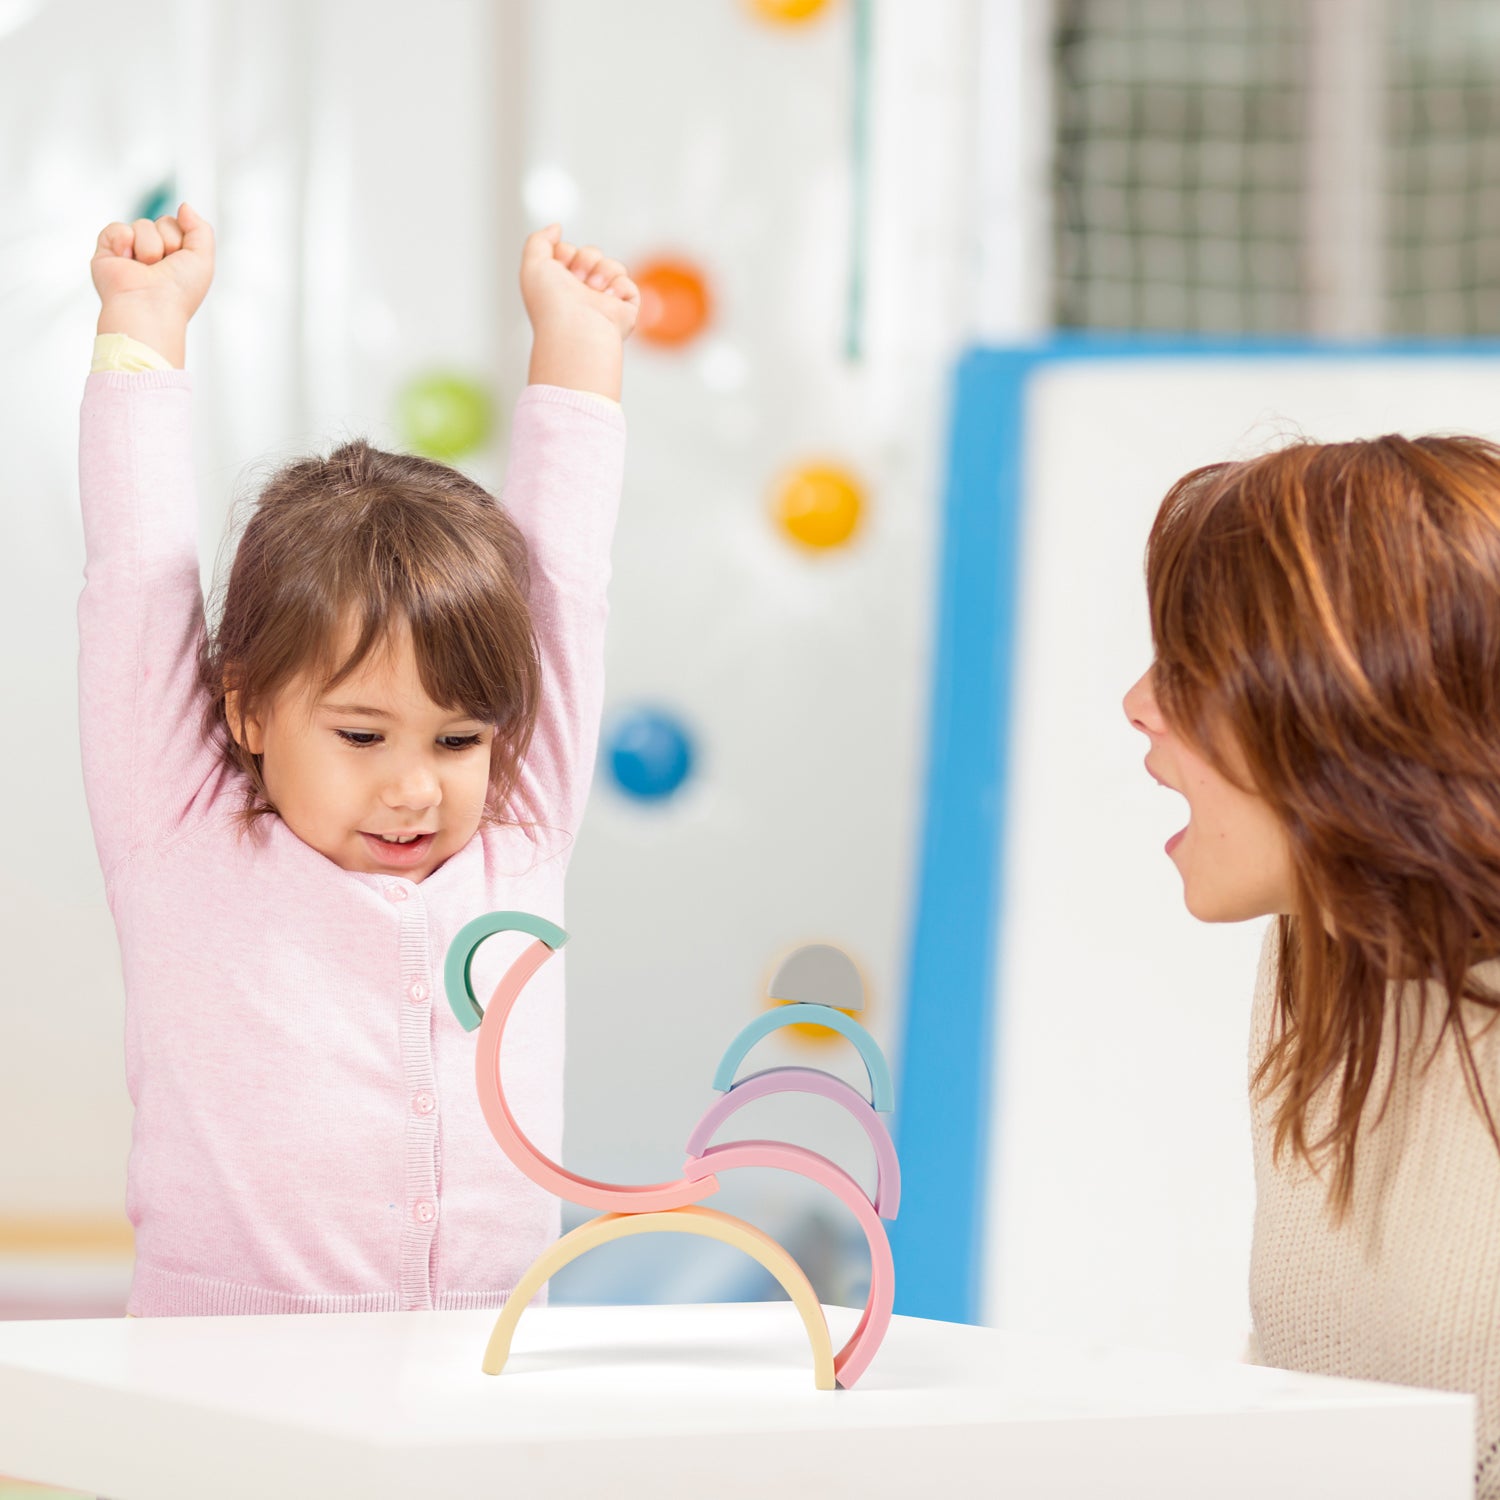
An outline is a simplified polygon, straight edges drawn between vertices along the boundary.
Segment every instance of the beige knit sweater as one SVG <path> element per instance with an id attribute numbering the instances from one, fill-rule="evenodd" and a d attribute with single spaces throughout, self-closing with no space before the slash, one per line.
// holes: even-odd
<path id="1" fill-rule="evenodd" d="M 1342 1225 L 1334 1229 L 1325 1207 L 1325 1184 L 1289 1154 L 1272 1165 L 1274 1102 L 1251 1098 L 1257 1195 L 1251 1269 L 1252 1359 L 1292 1370 L 1474 1393 L 1478 1399 L 1476 1487 L 1480 1500 L 1500 1500 L 1500 1155 L 1465 1087 L 1456 1044 L 1449 1035 L 1424 1071 L 1440 1025 L 1440 1005 L 1429 1004 L 1425 1031 L 1418 1037 L 1415 985 L 1392 990 L 1389 1005 L 1403 1007 L 1401 1055 L 1397 1063 L 1390 1024 L 1385 1029 L 1381 1062 L 1358 1147 L 1352 1209 Z M 1268 1045 L 1274 1017 L 1276 927 L 1273 922 L 1262 953 L 1254 1005 L 1250 1062 L 1252 1075 Z M 1485 1026 L 1487 1013 L 1476 1007 L 1469 1033 L 1490 1104 L 1500 1118 L 1500 1025 Z M 1378 1127 L 1371 1124 L 1395 1063 L 1395 1083 L 1388 1110 Z M 1308 1123 L 1315 1140 L 1330 1118 L 1324 1097 Z M 1493 987 L 1500 983 L 1500 960 L 1477 971 Z"/>

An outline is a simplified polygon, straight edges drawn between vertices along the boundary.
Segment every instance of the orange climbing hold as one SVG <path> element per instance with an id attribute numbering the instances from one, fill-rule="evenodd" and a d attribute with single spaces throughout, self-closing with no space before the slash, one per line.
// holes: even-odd
<path id="1" fill-rule="evenodd" d="M 640 291 L 640 307 L 636 331 L 638 336 L 659 346 L 676 347 L 691 341 L 706 327 L 712 313 L 712 300 L 704 277 L 699 269 L 688 261 L 662 258 L 634 268 L 633 277 Z"/>

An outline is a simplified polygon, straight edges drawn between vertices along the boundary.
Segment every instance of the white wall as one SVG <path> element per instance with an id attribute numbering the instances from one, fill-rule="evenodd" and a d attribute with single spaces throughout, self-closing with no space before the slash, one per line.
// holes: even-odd
<path id="1" fill-rule="evenodd" d="M 40 1214 L 120 1215 L 129 1120 L 121 1073 L 118 963 L 87 826 L 76 752 L 74 607 L 82 572 L 75 475 L 76 411 L 95 313 L 86 265 L 97 229 L 169 175 L 218 224 L 220 276 L 193 334 L 205 566 L 210 566 L 230 508 L 278 459 L 360 433 L 395 444 L 391 402 L 403 379 L 433 364 L 488 376 L 507 406 L 525 367 L 514 275 L 520 232 L 562 209 L 571 233 L 629 259 L 671 248 L 701 260 L 716 290 L 720 317 L 705 341 L 676 355 L 632 347 L 625 393 L 632 433 L 609 649 L 610 712 L 646 697 L 677 706 L 698 739 L 701 772 L 673 806 L 644 810 L 599 781 L 572 876 L 567 1155 L 574 1169 L 629 1180 L 674 1171 L 720 1052 L 760 1005 L 762 983 L 787 946 L 818 938 L 846 945 L 871 978 L 869 1025 L 889 1050 L 896 1035 L 925 714 L 930 570 L 951 361 L 973 301 L 973 0 L 875 6 L 864 359 L 843 357 L 850 246 L 852 5 L 842 0 L 805 28 L 768 28 L 739 0 L 408 4 L 401 0 L 188 0 L 146 11 L 84 0 L 0 10 L 0 80 L 1 336 L 20 356 L 0 374 L 10 423 L 6 552 L 25 560 L 1 598 L 8 686 L 0 775 L 11 790 L 12 848 L 0 895 L 14 966 L 0 993 L 0 1126 L 28 1146 L 0 1153 L 0 1225 Z M 868 526 L 848 551 L 812 558 L 785 544 L 768 519 L 768 488 L 783 466 L 811 456 L 840 460 L 867 482 Z M 793 1238 L 828 1294 L 865 1270 L 841 1256 L 850 1226 L 785 1179 L 726 1188 L 725 1205 Z M 835 1112 L 778 1101 L 745 1123 L 795 1131 L 868 1176 L 867 1143 Z M 687 1251 L 660 1272 L 669 1294 L 718 1293 L 741 1275 Z M 504 434 L 468 467 L 493 482 L 503 467 Z M 642 1035 L 633 1024 L 650 998 L 668 1018 Z M 653 1268 L 630 1274 L 643 1295 L 664 1290 Z M 848 1071 L 841 1049 L 816 1057 Z"/>
<path id="2" fill-rule="evenodd" d="M 274 460 L 360 431 L 392 444 L 391 397 L 404 378 L 431 363 L 489 374 L 496 360 L 498 260 L 514 263 L 514 248 L 495 249 L 493 95 L 507 68 L 484 0 L 444 0 L 441 26 L 412 26 L 410 7 L 393 0 L 123 7 L 94 0 L 56 0 L 48 6 L 0 9 L 0 70 L 0 174 L 7 210 L 0 227 L 0 335 L 9 357 L 0 369 L 0 408 L 6 411 L 7 502 L 1 524 L 9 567 L 0 605 L 6 688 L 0 767 L 13 858 L 0 870 L 0 924 L 11 964 L 0 992 L 0 1122 L 10 1146 L 0 1154 L 0 1226 L 39 1216 L 121 1217 L 129 1119 L 121 1056 L 122 1000 L 115 943 L 87 823 L 77 754 L 75 606 L 83 571 L 76 485 L 77 412 L 97 308 L 87 269 L 96 233 L 168 177 L 217 223 L 221 245 L 217 283 L 189 339 L 195 386 L 204 570 L 211 567 L 233 496 L 248 492 Z M 474 467 L 491 480 L 499 468 L 493 452 Z"/>
<path id="3" fill-rule="evenodd" d="M 1044 365 L 1029 386 L 1018 676 L 996 979 L 1001 1011 L 996 1046 L 985 1321 L 1112 1342 L 1239 1357 L 1250 1325 L 1246 1289 L 1253 1200 L 1247 1098 L 1250 1002 L 1263 923 L 1209 928 L 1188 916 L 1163 842 L 1185 821 L 1184 804 L 1144 774 L 1145 740 L 1127 725 L 1119 701 L 1151 658 L 1141 557 L 1159 499 L 1179 475 L 1206 462 L 1258 452 L 1293 434 L 1332 441 L 1393 431 L 1465 430 L 1500 437 L 1500 361 L 1384 359 L 1106 360 Z"/>
<path id="4" fill-rule="evenodd" d="M 929 585 L 953 354 L 973 299 L 972 7 L 965 3 L 875 7 L 864 357 L 845 357 L 852 200 L 853 7 L 843 3 L 803 28 L 768 28 L 743 4 L 690 0 L 626 7 L 600 0 L 552 0 L 533 9 L 526 165 L 537 215 L 572 207 L 578 234 L 636 260 L 669 250 L 701 264 L 717 297 L 718 317 L 701 342 L 672 353 L 632 346 L 625 388 L 631 433 L 608 651 L 609 715 L 645 700 L 677 711 L 697 740 L 701 772 L 665 807 L 629 802 L 601 775 L 572 870 L 567 1147 L 572 1168 L 607 1179 L 652 1180 L 675 1173 L 723 1048 L 762 1007 L 763 987 L 780 956 L 800 942 L 833 941 L 852 953 L 871 981 L 867 1025 L 894 1053 L 913 892 L 910 881 L 927 707 Z M 780 1174 L 732 1174 L 716 1202 L 794 1243 L 825 1295 L 844 1295 L 868 1273 L 853 1225 Z M 770 487 L 786 466 L 822 456 L 849 466 L 868 487 L 868 525 L 848 549 L 815 556 L 794 550 L 769 520 Z M 760 1284 L 690 1248 L 618 1247 L 613 1261 L 582 1262 L 559 1282 L 559 1296 L 723 1294 Z M 868 1142 L 833 1106 L 781 1096 L 745 1111 L 743 1133 L 789 1134 L 873 1182 Z M 792 1042 L 785 1033 L 756 1053 L 755 1066 L 796 1059 L 860 1079 L 850 1048 Z M 638 1001 L 647 996 L 658 1018 L 641 1034 Z"/>

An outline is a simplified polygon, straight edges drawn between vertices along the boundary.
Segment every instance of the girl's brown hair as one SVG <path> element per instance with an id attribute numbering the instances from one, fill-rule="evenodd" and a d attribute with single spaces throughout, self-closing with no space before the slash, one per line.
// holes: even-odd
<path id="1" fill-rule="evenodd" d="M 236 692 L 235 713 L 242 722 L 299 677 L 326 692 L 407 626 L 423 688 L 434 702 L 494 725 L 486 821 L 520 821 L 519 770 L 534 728 L 541 671 L 528 603 L 527 550 L 520 531 L 488 492 L 458 471 L 416 456 L 386 452 L 354 440 L 330 454 L 291 463 L 268 481 L 239 541 L 223 590 L 216 628 L 206 633 L 199 654 L 200 685 L 207 698 L 205 728 L 227 761 L 247 776 L 246 826 L 272 811 L 259 760 L 230 731 L 226 696 Z"/>
<path id="2" fill-rule="evenodd" d="M 1246 462 L 1217 464 L 1188 473 L 1164 498 L 1149 538 L 1146 566 L 1158 702 L 1168 721 L 1230 779 L 1267 799 L 1288 834 L 1295 882 L 1294 911 L 1280 917 L 1275 1027 L 1254 1086 L 1276 1096 L 1275 1152 L 1291 1147 L 1314 1170 L 1331 1157 L 1330 1203 L 1340 1219 L 1352 1200 L 1356 1147 L 1387 1024 L 1400 1050 L 1400 1007 L 1388 1005 L 1388 985 L 1418 980 L 1418 1004 L 1444 1007 L 1437 1043 L 1452 1032 L 1471 1096 L 1500 1150 L 1500 1135 L 1474 1061 L 1463 1003 L 1500 1010 L 1500 998 L 1476 983 L 1472 966 L 1500 954 L 1500 447 L 1475 438 L 1387 436 L 1359 443 L 1299 444 Z M 1329 1129 L 1309 1139 L 1309 1108 L 1326 1087 L 1333 1089 Z"/>

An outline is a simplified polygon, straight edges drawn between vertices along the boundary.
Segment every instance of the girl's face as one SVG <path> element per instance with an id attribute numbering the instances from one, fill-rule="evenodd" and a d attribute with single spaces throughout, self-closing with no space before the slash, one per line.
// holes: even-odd
<path id="1" fill-rule="evenodd" d="M 479 828 L 487 794 L 493 726 L 432 702 L 423 688 L 407 630 L 385 652 L 377 649 L 337 686 L 320 696 L 302 679 L 287 686 L 263 714 L 246 718 L 242 730 L 248 750 L 262 757 L 262 773 L 275 810 L 295 835 L 347 871 L 400 875 L 419 883 L 467 843 Z M 403 845 L 386 839 L 412 834 L 419 837 Z"/>
<path id="2" fill-rule="evenodd" d="M 1148 670 L 1128 691 L 1123 706 L 1130 723 L 1147 737 L 1151 745 L 1144 764 L 1155 780 L 1186 798 L 1190 815 L 1188 825 L 1169 840 L 1165 848 L 1183 879 L 1185 904 L 1192 915 L 1208 922 L 1229 922 L 1292 911 L 1294 884 L 1289 842 L 1282 826 L 1264 797 L 1241 789 L 1210 765 L 1168 725 L 1155 700 L 1152 670 Z"/>

